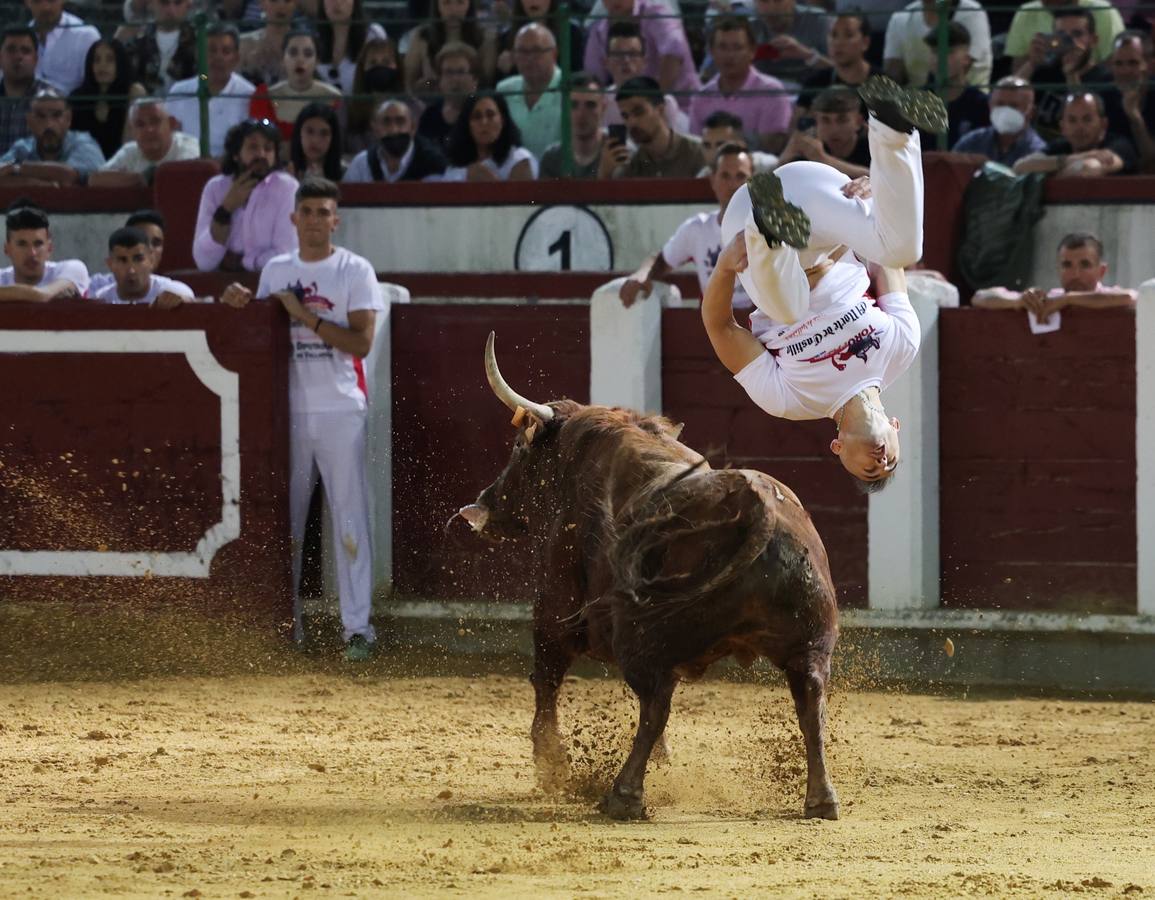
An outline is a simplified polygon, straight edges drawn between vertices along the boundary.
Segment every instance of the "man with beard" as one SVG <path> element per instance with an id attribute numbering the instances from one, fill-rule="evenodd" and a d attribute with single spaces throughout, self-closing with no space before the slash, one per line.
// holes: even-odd
<path id="1" fill-rule="evenodd" d="M 68 101 L 53 88 L 45 88 L 37 93 L 29 107 L 28 122 L 31 135 L 14 143 L 0 159 L 0 178 L 4 184 L 27 183 L 50 183 L 60 185 L 83 184 L 90 173 L 106 162 L 99 146 L 89 133 L 70 131 L 72 118 Z"/>
<path id="2" fill-rule="evenodd" d="M 6 236 L 4 251 L 13 264 L 0 270 L 0 301 L 28 301 L 39 302 L 83 296 L 89 285 L 89 273 L 84 263 L 76 259 L 57 261 L 52 260 L 53 244 L 47 215 L 40 209 L 24 201 L 15 201 L 6 214 Z"/>
<path id="3" fill-rule="evenodd" d="M 0 118 L 0 153 L 6 152 L 16 141 L 29 135 L 27 113 L 31 100 L 37 92 L 49 86 L 35 77 L 37 58 L 37 34 L 30 28 L 16 26 L 4 29 L 0 42 Z"/>
<path id="4" fill-rule="evenodd" d="M 149 245 L 149 237 L 141 229 L 129 226 L 117 229 L 109 238 L 109 255 L 106 261 L 112 276 L 111 280 L 98 289 L 89 293 L 93 300 L 115 304 L 149 304 L 158 309 L 173 309 L 194 297 L 192 290 L 185 283 L 153 274 L 154 254 Z"/>
<path id="5" fill-rule="evenodd" d="M 628 161 L 614 170 L 613 177 L 670 177 L 693 178 L 704 165 L 705 159 L 699 138 L 675 132 L 668 124 L 664 115 L 664 99 L 657 81 L 647 76 L 638 76 L 629 80 L 617 90 L 616 101 L 629 136 L 637 148 Z"/>
<path id="6" fill-rule="evenodd" d="M 1108 131 L 1117 135 L 1129 137 L 1136 148 L 1145 167 L 1155 163 L 1155 139 L 1152 135 L 1152 129 L 1155 125 L 1155 91 L 1151 90 L 1149 63 L 1152 53 L 1151 39 L 1148 35 L 1135 31 L 1125 31 L 1117 38 L 1109 63 L 1114 84 L 1102 92 L 1108 120 Z"/>
<path id="7" fill-rule="evenodd" d="M 225 136 L 230 128 L 243 121 L 248 115 L 251 95 L 255 92 L 255 86 L 237 72 L 239 61 L 239 33 L 235 26 L 224 23 L 215 23 L 207 28 L 207 77 L 209 121 L 209 150 L 212 156 L 223 155 Z M 200 105 L 197 95 L 199 79 L 195 77 L 173 83 L 168 95 L 169 112 L 178 121 L 180 130 L 200 140 Z"/>
<path id="8" fill-rule="evenodd" d="M 377 139 L 377 145 L 360 152 L 353 159 L 342 180 L 347 183 L 361 182 L 436 181 L 444 172 L 448 164 L 439 149 L 415 133 L 416 128 L 412 111 L 404 101 L 391 98 L 380 105 L 373 117 L 372 129 Z"/>
<path id="9" fill-rule="evenodd" d="M 1087 91 L 1078 91 L 1067 96 L 1060 119 L 1061 137 L 1047 145 L 1044 151 L 1024 157 L 1014 165 L 1016 175 L 1036 172 L 1066 177 L 1091 177 L 1134 173 L 1137 167 L 1136 152 L 1128 140 L 1108 133 L 1106 116 L 1102 98 L 1097 94 Z"/>
<path id="10" fill-rule="evenodd" d="M 204 187 L 198 212 L 193 249 L 194 259 L 199 270 L 259 271 L 268 260 L 281 253 L 290 252 L 297 247 L 297 234 L 291 223 L 297 180 L 280 170 L 279 153 L 281 138 L 278 128 L 267 120 L 249 119 L 231 129 L 225 141 L 226 152 L 221 174 L 210 179 Z"/>

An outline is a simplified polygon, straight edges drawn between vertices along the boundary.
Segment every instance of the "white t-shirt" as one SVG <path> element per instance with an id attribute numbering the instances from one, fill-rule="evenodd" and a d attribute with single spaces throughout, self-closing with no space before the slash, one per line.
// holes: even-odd
<path id="1" fill-rule="evenodd" d="M 890 293 L 875 301 L 868 296 L 840 299 L 795 324 L 774 326 L 761 337 L 768 350 L 734 376 L 754 402 L 772 416 L 795 420 L 828 418 L 859 391 L 871 386 L 885 388 L 907 369 L 917 354 L 921 337 L 918 319 L 905 293 Z"/>
<path id="2" fill-rule="evenodd" d="M 178 47 L 180 39 L 180 30 L 162 31 L 158 29 L 155 33 L 155 38 L 159 52 L 159 70 L 164 86 L 168 88 L 172 83 L 172 79 L 168 73 L 168 69 Z"/>
<path id="3" fill-rule="evenodd" d="M 101 278 L 102 285 L 91 291 L 89 295 L 92 300 L 113 304 L 152 304 L 161 293 L 170 292 L 191 301 L 195 297 L 191 288 L 183 283 L 163 276 L 151 275 L 149 292 L 143 297 L 135 300 L 121 299 L 114 276 L 109 275 Z M 105 278 L 112 278 L 111 283 Z"/>
<path id="4" fill-rule="evenodd" d="M 56 280 L 65 279 L 72 282 L 76 287 L 79 294 L 84 297 L 88 289 L 90 279 L 86 265 L 78 259 L 70 259 L 57 261 L 50 260 L 46 262 L 44 276 L 36 286 L 41 287 Z M 9 266 L 0 270 L 0 286 L 11 286 L 15 284 L 14 267 Z"/>
<path id="5" fill-rule="evenodd" d="M 343 248 L 336 248 L 327 259 L 316 262 L 302 262 L 298 251 L 273 257 L 262 270 L 256 296 L 264 297 L 279 291 L 292 290 L 311 312 L 336 325 L 348 328 L 350 312 L 361 310 L 384 310 L 374 269 L 367 260 Z M 302 322 L 293 321 L 291 328 L 292 352 L 289 381 L 291 410 L 296 413 L 363 411 L 366 407 L 365 379 L 360 359 L 331 347 Z"/>
<path id="6" fill-rule="evenodd" d="M 133 141 L 123 144 L 113 157 L 102 166 L 100 170 L 138 174 L 143 174 L 150 169 L 167 162 L 196 159 L 200 156 L 199 140 L 191 135 L 180 131 L 173 131 L 170 148 L 160 160 L 155 162 L 150 160 L 143 155 L 137 142 Z"/>
<path id="7" fill-rule="evenodd" d="M 497 175 L 499 180 L 503 181 L 508 180 L 512 170 L 520 161 L 528 159 L 530 163 L 532 176 L 535 180 L 538 176 L 538 160 L 530 151 L 519 145 L 511 148 L 505 162 L 499 167 L 492 158 L 484 160 L 483 164 Z M 442 180 L 451 182 L 466 181 L 468 172 L 467 167 L 449 167 L 443 175 Z"/>
<path id="8" fill-rule="evenodd" d="M 211 154 L 216 157 L 222 156 L 226 133 L 232 126 L 245 120 L 249 115 L 250 99 L 256 87 L 240 75 L 234 72 L 221 94 L 208 100 L 210 139 L 209 145 Z M 169 90 L 166 106 L 170 114 L 180 122 L 180 129 L 199 141 L 200 135 L 199 101 L 197 97 L 198 79 L 194 77 L 174 83 Z"/>
<path id="9" fill-rule="evenodd" d="M 924 41 L 933 29 L 925 23 L 923 0 L 914 0 L 901 10 L 895 11 L 891 16 L 886 28 L 883 60 L 896 59 L 903 61 L 910 87 L 921 87 L 926 84 L 928 76 L 937 70 L 937 55 Z M 960 0 L 951 20 L 965 26 L 971 38 L 970 54 L 974 62 L 968 75 L 967 82 L 985 88 L 989 83 L 993 61 L 990 24 L 986 11 L 977 0 Z"/>
<path id="10" fill-rule="evenodd" d="M 718 210 L 694 215 L 683 222 L 663 246 L 661 254 L 666 263 L 673 269 L 692 261 L 696 268 L 701 290 L 704 297 L 707 284 L 719 257 L 723 246 Z M 731 305 L 736 309 L 749 309 L 753 304 L 741 284 L 736 282 Z"/>

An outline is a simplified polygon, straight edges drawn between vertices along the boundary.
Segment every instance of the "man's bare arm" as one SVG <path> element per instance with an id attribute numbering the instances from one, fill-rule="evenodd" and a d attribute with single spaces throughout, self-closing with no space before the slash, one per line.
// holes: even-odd
<path id="1" fill-rule="evenodd" d="M 739 232 L 722 253 L 706 287 L 701 307 L 701 314 L 705 328 L 718 359 L 732 374 L 736 374 L 766 351 L 760 342 L 746 329 L 737 324 L 733 316 L 732 301 L 736 276 L 746 265 L 745 233 Z"/>
<path id="2" fill-rule="evenodd" d="M 1081 292 L 1069 292 L 1052 299 L 1059 308 L 1074 307 L 1095 309 L 1118 308 L 1135 308 L 1137 301 L 1137 291 L 1123 288 L 1107 288 L 1099 291 Z"/>
<path id="3" fill-rule="evenodd" d="M 1022 308 L 1021 294 L 1004 287 L 992 287 L 977 291 L 972 297 L 971 304 L 974 308 L 993 309 L 1018 309 Z"/>

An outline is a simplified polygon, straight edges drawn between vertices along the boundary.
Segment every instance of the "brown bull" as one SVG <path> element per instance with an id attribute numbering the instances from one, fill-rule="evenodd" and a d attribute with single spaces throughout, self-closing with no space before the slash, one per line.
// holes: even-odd
<path id="1" fill-rule="evenodd" d="M 733 655 L 745 663 L 763 655 L 786 673 L 805 742 L 808 768 L 805 816 L 837 819 L 840 806 L 824 765 L 825 693 L 837 631 L 837 607 L 825 549 L 809 517 L 792 491 L 771 477 L 753 470 L 712 470 L 699 454 L 679 442 L 680 427 L 663 418 L 564 400 L 539 405 L 525 399 L 508 387 L 496 366 L 491 333 L 486 349 L 486 367 L 492 389 L 514 412 L 518 430 L 511 459 L 496 481 L 460 513 L 483 537 L 520 539 L 542 564 L 533 612 L 535 713 L 531 730 L 535 762 L 544 787 L 557 787 L 568 775 L 568 759 L 556 723 L 559 686 L 575 658 L 583 654 L 617 665 L 640 702 L 640 720 L 631 752 L 601 807 L 616 819 L 644 817 L 643 784 L 648 760 L 667 723 L 673 691 L 679 679 L 699 677 L 714 661 Z"/>

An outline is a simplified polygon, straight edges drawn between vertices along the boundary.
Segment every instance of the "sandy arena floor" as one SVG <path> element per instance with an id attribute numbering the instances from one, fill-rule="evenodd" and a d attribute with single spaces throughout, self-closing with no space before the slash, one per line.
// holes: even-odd
<path id="1" fill-rule="evenodd" d="M 0 895 L 5 897 L 634 896 L 672 892 L 722 896 L 1155 896 L 1155 706 L 1151 703 L 987 698 L 839 692 L 832 704 L 832 772 L 844 804 L 840 822 L 802 821 L 802 754 L 786 692 L 772 675 L 763 684 L 711 680 L 679 688 L 669 730 L 674 762 L 649 777 L 650 823 L 615 824 L 594 813 L 595 798 L 612 777 L 631 732 L 634 704 L 619 681 L 571 678 L 562 714 L 576 756 L 574 794 L 554 801 L 535 790 L 527 734 L 533 695 L 521 675 L 408 677 L 405 657 L 377 663 L 358 677 L 332 661 L 293 660 L 267 675 L 280 650 L 265 651 L 263 674 L 243 675 L 244 656 L 215 678 L 165 674 L 164 667 L 86 677 L 63 665 L 53 679 L 32 657 L 13 669 L 13 648 L 0 639 Z M 100 641 L 87 641 L 84 652 L 100 657 Z"/>

